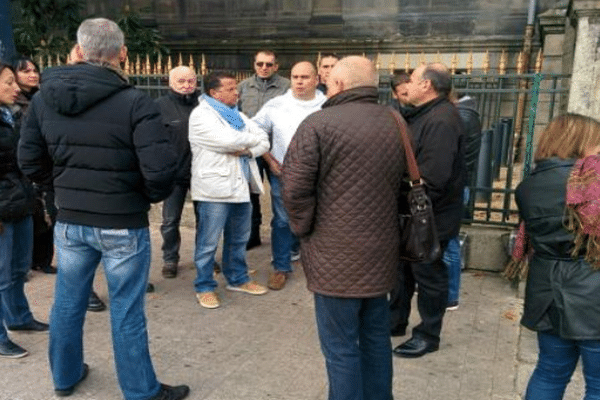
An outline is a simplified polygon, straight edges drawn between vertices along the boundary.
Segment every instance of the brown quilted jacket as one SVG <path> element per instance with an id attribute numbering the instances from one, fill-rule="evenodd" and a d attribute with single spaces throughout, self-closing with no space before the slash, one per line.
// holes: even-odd
<path id="1" fill-rule="evenodd" d="M 290 144 L 283 165 L 283 200 L 289 214 L 291 229 L 300 237 L 302 262 L 306 275 L 309 290 L 324 295 L 353 298 L 375 297 L 387 294 L 394 286 L 399 260 L 399 229 L 397 221 L 400 181 L 405 169 L 404 153 L 390 109 L 377 104 L 378 95 L 375 87 L 361 87 L 342 92 L 327 101 L 322 110 L 311 115 L 302 122 Z"/>

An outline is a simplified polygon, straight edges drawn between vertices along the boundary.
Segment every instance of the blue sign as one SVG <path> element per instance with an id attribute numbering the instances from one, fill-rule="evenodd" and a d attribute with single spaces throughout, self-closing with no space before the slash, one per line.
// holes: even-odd
<path id="1" fill-rule="evenodd" d="M 10 63 L 16 51 L 15 50 L 11 21 L 9 0 L 0 0 L 0 60 Z"/>

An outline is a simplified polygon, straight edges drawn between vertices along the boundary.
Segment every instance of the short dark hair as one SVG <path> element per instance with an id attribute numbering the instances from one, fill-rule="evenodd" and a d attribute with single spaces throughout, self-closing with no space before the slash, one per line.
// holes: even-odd
<path id="1" fill-rule="evenodd" d="M 261 53 L 265 54 L 268 56 L 273 56 L 274 58 L 275 63 L 277 63 L 277 55 L 275 52 L 275 51 L 268 49 L 262 49 L 255 52 L 254 57 L 254 61 L 256 61 L 257 55 Z"/>
<path id="2" fill-rule="evenodd" d="M 0 61 L 0 73 L 1 73 L 5 70 L 3 69 L 8 69 L 15 73 L 15 71 L 12 65 L 5 63 L 1 60 Z"/>
<path id="3" fill-rule="evenodd" d="M 319 67 L 321 63 L 324 58 L 336 58 L 338 61 L 340 58 L 336 53 L 332 52 L 324 52 L 326 53 L 321 53 L 321 56 L 319 60 L 319 65 L 316 66 Z"/>
<path id="4" fill-rule="evenodd" d="M 444 71 L 437 68 L 431 66 L 427 66 L 423 72 L 421 76 L 422 79 L 431 81 L 433 87 L 437 94 L 441 96 L 448 97 L 452 88 L 452 80 L 451 75 L 448 71 Z"/>
<path id="5" fill-rule="evenodd" d="M 404 84 L 409 82 L 410 81 L 410 77 L 407 73 L 403 72 L 402 73 L 395 75 L 393 75 L 391 81 L 390 79 L 391 90 L 395 90 L 398 85 Z"/>
<path id="6" fill-rule="evenodd" d="M 208 74 L 205 80 L 204 85 L 205 93 L 210 96 L 210 90 L 216 90 L 222 87 L 222 83 L 221 80 L 228 78 L 232 79 L 236 79 L 234 74 L 228 71 L 216 71 Z"/>
<path id="7" fill-rule="evenodd" d="M 39 67 L 35 61 L 29 57 L 21 55 L 16 57 L 13 60 L 12 66 L 15 72 L 16 71 L 21 71 L 26 69 L 27 67 L 27 63 L 30 62 L 35 68 L 39 75 L 40 71 Z"/>

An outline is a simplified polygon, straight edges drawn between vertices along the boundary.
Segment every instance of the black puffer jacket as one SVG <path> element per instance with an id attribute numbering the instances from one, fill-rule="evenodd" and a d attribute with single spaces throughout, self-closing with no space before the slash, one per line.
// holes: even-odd
<path id="1" fill-rule="evenodd" d="M 463 192 L 466 181 L 465 154 L 465 141 L 464 126 L 456 108 L 451 102 L 444 98 L 439 97 L 431 101 L 403 113 L 413 136 L 414 150 L 421 176 L 425 182 L 432 203 L 438 234 L 440 240 L 448 240 L 458 234 L 463 211 Z"/>
<path id="2" fill-rule="evenodd" d="M 158 107 L 151 98 L 131 86 L 113 69 L 89 64 L 79 64 L 70 66 L 53 68 L 44 73 L 40 90 L 33 98 L 22 128 L 19 160 L 23 172 L 36 182 L 44 182 L 52 175 L 58 209 L 57 221 L 106 228 L 138 228 L 148 226 L 147 212 L 151 202 L 159 202 L 171 193 L 174 180 L 176 157 L 161 121 Z"/>
<path id="3" fill-rule="evenodd" d="M 191 176 L 191 161 L 192 157 L 189 140 L 189 117 L 194 108 L 198 105 L 198 92 L 188 95 L 184 95 L 171 91 L 166 95 L 159 97 L 156 101 L 160 109 L 163 123 L 167 130 L 173 143 L 178 159 L 176 181 L 178 185 L 189 187 Z"/>
<path id="4" fill-rule="evenodd" d="M 573 259 L 570 254 L 573 247 L 573 235 L 565 229 L 563 223 L 565 214 L 566 184 L 575 160 L 546 159 L 538 163 L 535 169 L 516 189 L 516 200 L 534 251 L 529 267 L 525 295 L 524 312 L 521 323 L 531 330 L 552 332 L 566 339 L 581 340 L 600 340 L 600 271 L 593 270 L 582 257 Z"/>
<path id="5" fill-rule="evenodd" d="M 16 154 L 17 150 L 18 136 L 16 132 L 11 125 L 6 122 L 0 116 L 0 222 L 10 222 L 17 221 L 32 213 L 34 202 L 34 198 L 33 189 L 30 183 L 23 175 L 18 167 Z"/>

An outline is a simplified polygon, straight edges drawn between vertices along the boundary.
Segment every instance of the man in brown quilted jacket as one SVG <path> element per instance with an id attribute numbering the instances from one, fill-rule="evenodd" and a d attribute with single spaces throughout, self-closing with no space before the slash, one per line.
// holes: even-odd
<path id="1" fill-rule="evenodd" d="M 329 400 L 345 399 L 392 400 L 392 365 L 387 294 L 393 287 L 399 262 L 399 228 L 397 222 L 400 181 L 404 171 L 404 152 L 394 120 L 388 108 L 378 105 L 378 75 L 372 62 L 365 58 L 353 56 L 340 60 L 333 69 L 327 82 L 329 98 L 320 111 L 312 114 L 301 123 L 289 147 L 283 163 L 283 199 L 289 215 L 290 226 L 301 242 L 301 256 L 309 290 L 314 292 L 317 327 L 329 378 Z"/>

